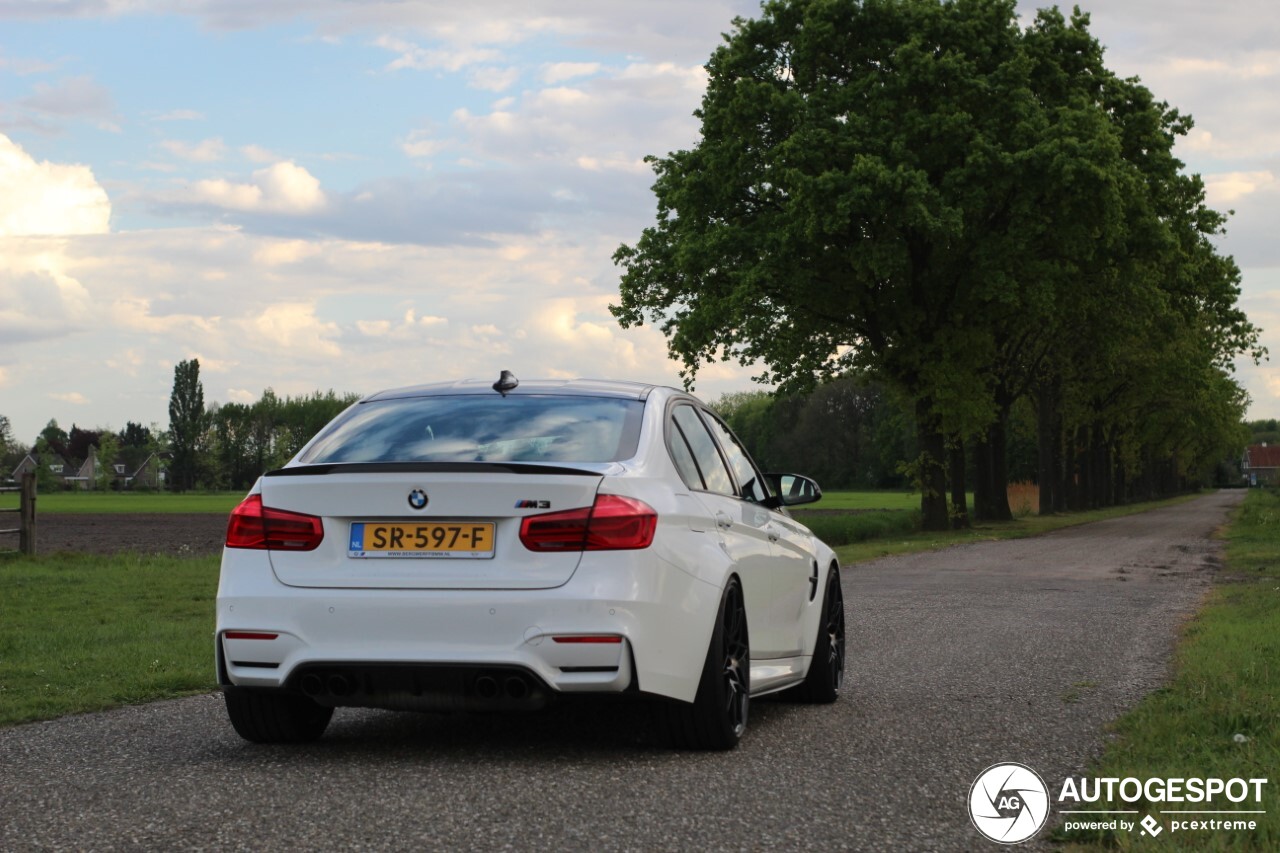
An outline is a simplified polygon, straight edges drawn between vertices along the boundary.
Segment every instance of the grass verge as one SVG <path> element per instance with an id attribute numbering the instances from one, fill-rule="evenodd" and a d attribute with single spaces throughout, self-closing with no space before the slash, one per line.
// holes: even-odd
<path id="1" fill-rule="evenodd" d="M 917 532 L 874 539 L 838 546 L 832 543 L 842 566 L 888 556 L 933 550 L 973 542 L 1023 538 L 1038 535 L 1066 527 L 1138 513 L 1165 506 L 1171 506 L 1194 499 L 1197 495 L 1184 495 L 1169 499 L 1088 511 L 1046 516 L 1030 515 L 1009 522 L 979 523 L 969 529 L 937 532 Z M 811 519 L 803 518 L 798 519 L 809 527 Z"/>
<path id="2" fill-rule="evenodd" d="M 1133 804 L 1099 802 L 1088 808 L 1137 809 L 1136 820 L 1149 813 L 1169 829 L 1153 840 L 1135 833 L 1104 831 L 1060 833 L 1053 839 L 1075 850 L 1152 848 L 1174 850 L 1280 850 L 1280 736 L 1280 548 L 1280 493 L 1252 489 L 1226 532 L 1226 568 L 1205 606 L 1184 628 L 1177 654 L 1173 682 L 1153 694 L 1113 726 L 1117 737 L 1088 775 L 1099 778 L 1268 779 L 1262 804 L 1225 802 L 1220 795 L 1214 804 L 1174 804 L 1143 801 Z M 1257 820 L 1257 829 L 1229 831 L 1172 831 L 1171 819 L 1241 819 Z M 1262 815 L 1161 815 L 1161 809 L 1263 809 Z"/>
<path id="3" fill-rule="evenodd" d="M 825 492 L 819 501 L 802 509 L 808 510 L 814 509 L 823 510 L 920 510 L 920 494 L 916 492 L 879 490 L 881 491 L 837 491 Z"/>
<path id="4" fill-rule="evenodd" d="M 918 530 L 920 525 L 920 513 L 915 510 L 862 511 L 857 513 L 819 514 L 796 510 L 793 514 L 796 519 L 808 527 L 822 540 L 833 547 L 889 537 L 909 535 Z"/>
<path id="5" fill-rule="evenodd" d="M 105 556 L 56 554 L 46 557 L 0 559 L 0 726 L 212 690 L 214 686 L 212 638 L 219 557 L 189 558 L 131 555 Z"/>

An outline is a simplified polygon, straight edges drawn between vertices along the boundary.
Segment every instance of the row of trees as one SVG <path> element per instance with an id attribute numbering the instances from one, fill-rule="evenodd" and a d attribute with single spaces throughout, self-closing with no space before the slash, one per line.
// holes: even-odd
<path id="1" fill-rule="evenodd" d="M 170 404 L 170 438 L 173 455 L 172 480 L 174 489 L 182 490 L 194 487 L 237 490 L 246 489 L 264 472 L 282 466 L 329 421 L 359 398 L 357 394 L 338 394 L 331 390 L 295 397 L 281 397 L 269 389 L 253 404 L 229 403 L 205 405 L 198 360 L 193 359 L 177 364 Z"/>
<path id="2" fill-rule="evenodd" d="M 802 472 L 814 477 L 826 489 L 913 489 L 909 461 L 919 457 L 912 406 L 883 384 L 861 375 L 847 374 L 822 384 L 809 393 L 774 394 L 760 390 L 725 394 L 711 404 L 722 415 L 765 470 Z M 1174 486 L 1160 482 L 1161 465 L 1151 465 L 1154 474 L 1129 477 L 1122 500 L 1142 500 L 1188 486 L 1240 486 L 1243 482 L 1239 461 L 1244 443 L 1280 442 L 1280 430 L 1273 419 L 1238 424 L 1226 431 L 1234 440 L 1187 456 Z M 1037 414 L 1032 400 L 1022 399 L 1011 408 L 1005 440 L 1006 466 L 1010 483 L 1037 483 L 1040 477 Z M 1068 495 L 1067 509 L 1087 508 L 1087 493 L 1076 483 Z M 964 482 L 975 482 L 978 473 L 973 453 L 967 455 Z M 1076 457 L 1086 455 L 1086 442 L 1073 449 Z"/>
<path id="3" fill-rule="evenodd" d="M 1034 412 L 1042 511 L 1114 503 L 1138 492 L 1174 490 L 1205 460 L 1226 455 L 1242 440 L 1239 425 L 1248 399 L 1230 375 L 1235 356 L 1263 357 L 1257 330 L 1238 307 L 1240 270 L 1215 248 L 1225 217 L 1207 206 L 1203 184 L 1172 153 L 1192 122 L 1139 83 L 1108 71 L 1086 14 L 1044 10 L 1023 30 L 1010 0 L 772 0 L 757 20 L 740 20 L 707 65 L 709 84 L 700 109 L 701 140 L 694 148 L 653 159 L 658 221 L 614 255 L 623 272 L 615 315 L 624 326 L 659 322 L 690 383 L 703 364 L 732 359 L 765 366 L 760 378 L 793 393 L 849 372 L 878 381 L 912 410 L 917 451 L 909 471 L 921 488 L 924 525 L 931 530 L 968 522 L 966 487 L 971 481 L 976 516 L 1008 519 L 1008 438 L 1014 411 L 1026 405 Z"/>
<path id="4" fill-rule="evenodd" d="M 198 359 L 189 359 L 176 365 L 169 407 L 170 422 L 168 431 L 129 422 L 123 430 L 71 428 L 67 433 L 52 419 L 30 447 L 14 439 L 8 418 L 0 415 L 0 455 L 7 476 L 29 453 L 36 459 L 40 490 L 48 491 L 61 485 L 47 464 L 59 459 L 77 470 L 92 451 L 106 464 L 98 465 L 98 482 L 90 485 L 104 489 L 112 487 L 115 473 L 111 463 L 123 463 L 130 474 L 153 454 L 164 457 L 167 487 L 179 492 L 195 488 L 245 490 L 265 471 L 281 466 L 333 417 L 359 398 L 354 394 L 339 395 L 331 390 L 295 397 L 280 397 L 270 388 L 254 403 L 205 404 Z"/>

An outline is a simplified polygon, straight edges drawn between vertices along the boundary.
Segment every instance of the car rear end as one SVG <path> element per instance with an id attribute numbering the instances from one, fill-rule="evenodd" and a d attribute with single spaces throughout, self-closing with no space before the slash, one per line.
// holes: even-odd
<path id="1" fill-rule="evenodd" d="M 455 384 L 375 396 L 353 407 L 318 435 L 289 466 L 264 476 L 230 519 L 217 602 L 218 679 L 226 690 L 285 691 L 324 706 L 366 706 L 408 710 L 536 708 L 561 692 L 620 693 L 637 688 L 637 643 L 647 672 L 642 689 L 690 701 L 697 682 L 683 651 L 706 646 L 705 611 L 715 608 L 719 590 L 680 567 L 678 552 L 689 546 L 689 529 L 657 477 L 635 461 L 652 425 L 645 419 L 649 386 L 549 385 L 500 395 L 487 388 Z"/>

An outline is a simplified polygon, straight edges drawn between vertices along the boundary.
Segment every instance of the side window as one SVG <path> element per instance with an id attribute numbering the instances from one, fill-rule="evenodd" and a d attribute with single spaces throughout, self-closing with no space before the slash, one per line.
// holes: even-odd
<path id="1" fill-rule="evenodd" d="M 711 435 L 691 405 L 676 406 L 673 412 L 675 425 L 686 440 L 707 491 L 734 496 L 733 481 Z"/>
<path id="2" fill-rule="evenodd" d="M 702 490 L 706 488 L 689 446 L 678 426 L 673 421 L 669 426 L 667 438 L 670 455 L 685 485 L 692 489 Z"/>
<path id="3" fill-rule="evenodd" d="M 759 504 L 769 496 L 764 480 L 747 454 L 731 431 L 717 418 L 709 416 L 706 419 L 717 439 L 742 490 L 742 498 Z"/>

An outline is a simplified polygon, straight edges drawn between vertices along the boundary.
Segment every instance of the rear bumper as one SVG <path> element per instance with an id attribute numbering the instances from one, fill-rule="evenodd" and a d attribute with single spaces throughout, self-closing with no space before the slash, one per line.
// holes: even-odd
<path id="1" fill-rule="evenodd" d="M 474 707 L 491 699 L 488 676 L 498 681 L 500 701 L 566 693 L 619 693 L 632 689 L 686 701 L 694 699 L 721 590 L 656 557 L 652 551 L 588 554 L 571 580 L 560 588 L 533 590 L 426 590 L 308 589 L 285 586 L 275 579 L 264 552 L 228 550 L 224 556 L 218 597 L 216 638 L 219 681 L 224 686 L 302 690 L 324 704 L 417 708 L 453 707 L 460 698 Z M 331 675 L 352 681 L 346 692 L 328 690 Z M 523 679 L 523 688 L 507 682 L 508 676 Z"/>

